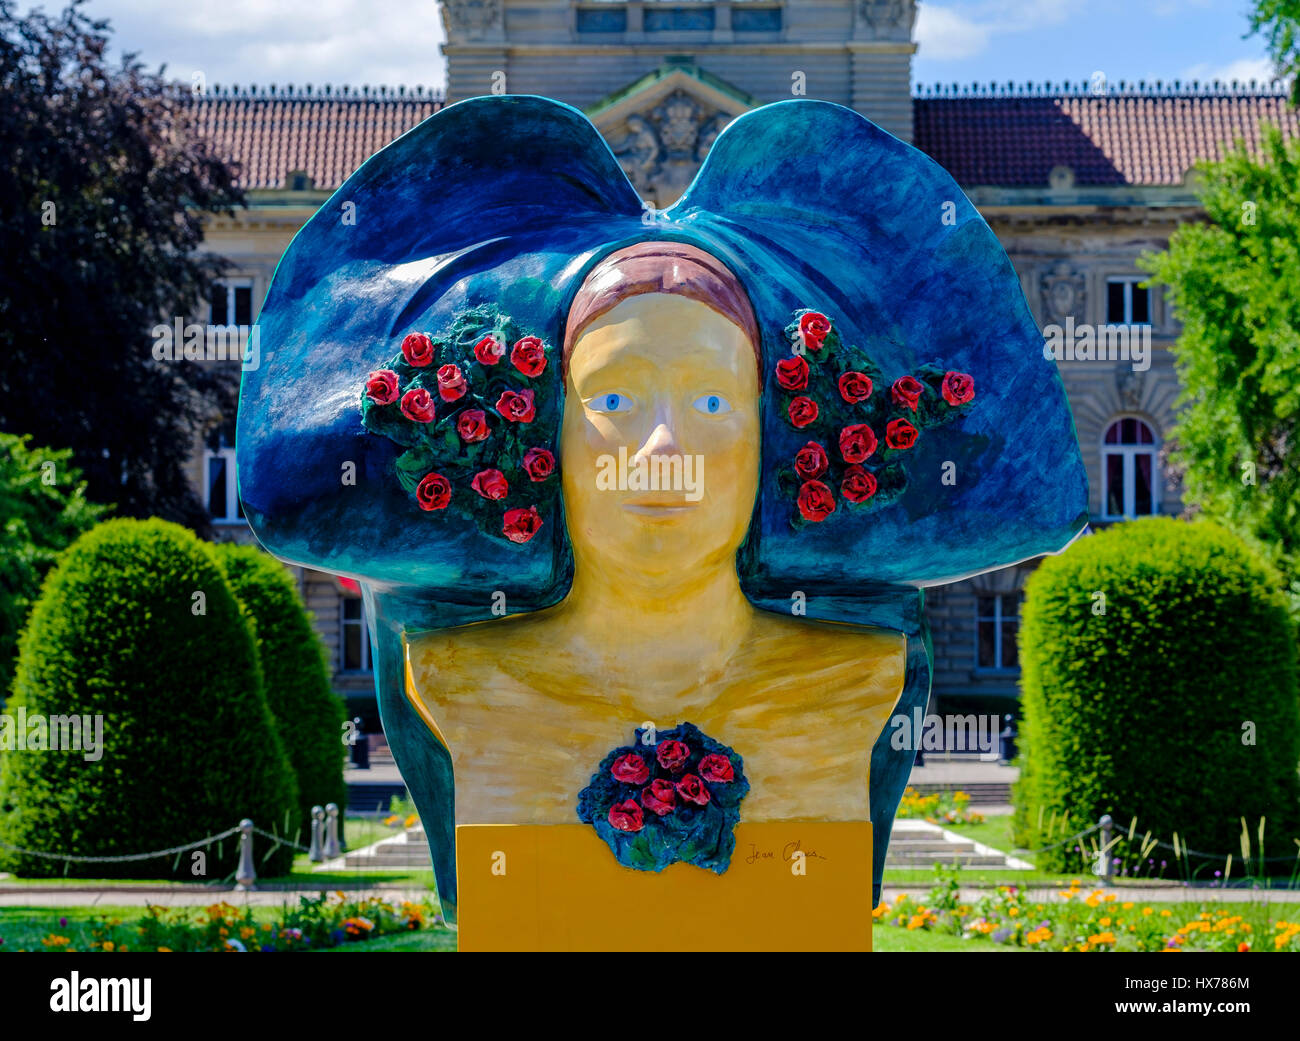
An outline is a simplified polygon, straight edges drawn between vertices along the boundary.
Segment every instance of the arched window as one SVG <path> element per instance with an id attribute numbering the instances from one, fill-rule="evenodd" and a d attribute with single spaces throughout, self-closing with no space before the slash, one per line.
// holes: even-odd
<path id="1" fill-rule="evenodd" d="M 1125 417 L 1116 420 L 1109 425 L 1104 435 L 1102 449 L 1102 518 L 1114 520 L 1155 514 L 1160 506 L 1156 460 L 1158 447 L 1155 435 L 1147 423 L 1137 418 Z"/>

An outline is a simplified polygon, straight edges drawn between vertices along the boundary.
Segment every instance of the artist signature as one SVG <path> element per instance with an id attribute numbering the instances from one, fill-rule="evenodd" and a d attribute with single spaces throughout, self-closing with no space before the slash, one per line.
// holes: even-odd
<path id="1" fill-rule="evenodd" d="M 796 852 L 801 852 L 808 859 L 817 859 L 828 860 L 829 858 L 811 849 L 802 849 L 802 839 L 797 839 L 786 844 L 781 851 L 781 859 L 787 862 L 792 860 Z M 750 864 L 765 860 L 776 860 L 776 853 L 772 850 L 761 850 L 751 842 L 749 855 L 745 859 L 745 863 Z"/>

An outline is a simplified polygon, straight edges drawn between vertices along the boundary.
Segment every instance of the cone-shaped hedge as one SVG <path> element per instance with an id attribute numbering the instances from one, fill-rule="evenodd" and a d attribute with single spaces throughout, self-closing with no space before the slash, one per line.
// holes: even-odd
<path id="1" fill-rule="evenodd" d="M 343 703 L 332 689 L 323 644 L 312 626 L 292 577 L 281 563 L 254 546 L 223 543 L 213 547 L 231 589 L 252 619 L 267 699 L 283 745 L 297 777 L 304 830 L 310 829 L 310 807 L 333 802 L 346 807 L 346 784 L 343 771 Z"/>
<path id="2" fill-rule="evenodd" d="M 269 832 L 298 834 L 297 788 L 265 699 L 251 628 L 207 547 L 189 530 L 163 521 L 110 520 L 75 541 L 47 579 L 21 640 L 13 695 L 5 711 L 13 717 L 25 709 L 29 731 L 33 717 L 71 714 L 102 717 L 102 756 L 88 762 L 83 751 L 0 751 L 0 842 L 32 850 L 95 856 L 134 854 L 183 844 L 229 829 L 246 816 Z M 121 863 L 72 863 L 17 854 L 0 847 L 0 865 L 23 876 L 81 876 L 196 880 L 192 854 Z M 236 868 L 237 837 L 207 850 L 206 880 L 221 879 Z M 265 861 L 266 842 L 258 838 L 254 863 L 260 876 L 286 873 L 294 853 L 283 845 Z"/>
<path id="3" fill-rule="evenodd" d="M 1233 853 L 1235 877 L 1244 874 L 1241 818 L 1247 819 L 1252 874 L 1258 872 L 1258 820 L 1266 817 L 1264 854 L 1283 858 L 1273 873 L 1288 875 L 1300 830 L 1297 778 L 1300 743 L 1294 636 L 1277 576 L 1240 540 L 1216 525 L 1152 517 L 1115 526 L 1042 563 L 1027 585 L 1020 637 L 1022 673 L 1022 773 L 1016 789 L 1016 842 L 1027 848 L 1042 848 L 1111 814 L 1121 840 L 1111 852 L 1130 873 L 1149 874 L 1191 874 L 1211 879 Z M 1169 844 L 1175 831 L 1192 848 L 1224 859 L 1194 858 L 1178 867 L 1169 848 L 1139 849 L 1146 833 Z M 1080 856 L 1065 848 L 1040 855 L 1040 865 L 1054 870 L 1080 870 Z M 1138 826 L 1131 842 L 1127 836 L 1134 815 Z M 1068 831 L 1058 824 L 1068 812 Z"/>

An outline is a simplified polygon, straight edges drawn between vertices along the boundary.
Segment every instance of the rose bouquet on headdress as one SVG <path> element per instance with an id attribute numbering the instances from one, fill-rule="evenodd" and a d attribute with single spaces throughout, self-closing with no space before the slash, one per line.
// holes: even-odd
<path id="1" fill-rule="evenodd" d="M 801 308 L 783 332 L 792 349 L 790 355 L 777 361 L 773 375 L 779 405 L 790 425 L 807 435 L 808 441 L 778 473 L 778 487 L 797 504 L 790 521 L 795 528 L 825 521 L 843 504 L 849 509 L 870 509 L 894 501 L 908 485 L 907 458 L 924 431 L 965 416 L 975 395 L 973 377 L 932 364 L 890 380 L 863 350 L 843 342 L 832 321 L 820 312 Z"/>
<path id="2" fill-rule="evenodd" d="M 369 372 L 359 405 L 366 430 L 388 438 L 407 449 L 396 460 L 396 477 L 421 510 L 432 513 L 451 512 L 471 518 L 485 533 L 520 544 L 528 542 L 556 512 L 559 483 L 555 443 L 560 413 L 555 381 L 543 379 L 553 349 L 539 337 L 527 334 L 496 308 L 482 306 L 460 314 L 441 337 L 413 331 L 402 339 L 399 352 L 382 368 Z"/>
<path id="3" fill-rule="evenodd" d="M 751 787 L 743 773 L 743 759 L 731 749 L 709 737 L 689 722 L 650 737 L 644 728 L 637 729 L 635 743 L 610 751 L 578 798 L 578 817 L 593 826 L 623 866 L 657 872 L 679 860 L 722 874 L 727 870 L 735 845 L 734 828 L 739 820 L 739 805 Z"/>

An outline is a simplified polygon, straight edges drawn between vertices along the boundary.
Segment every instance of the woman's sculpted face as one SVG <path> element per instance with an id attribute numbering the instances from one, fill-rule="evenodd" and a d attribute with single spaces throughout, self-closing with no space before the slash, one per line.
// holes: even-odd
<path id="1" fill-rule="evenodd" d="M 694 569 L 731 562 L 750 524 L 758 484 L 759 395 L 754 346 L 741 328 L 706 304 L 682 295 L 643 293 L 623 300 L 584 328 L 569 357 L 561 444 L 566 520 L 577 557 L 625 574 L 668 583 Z"/>

